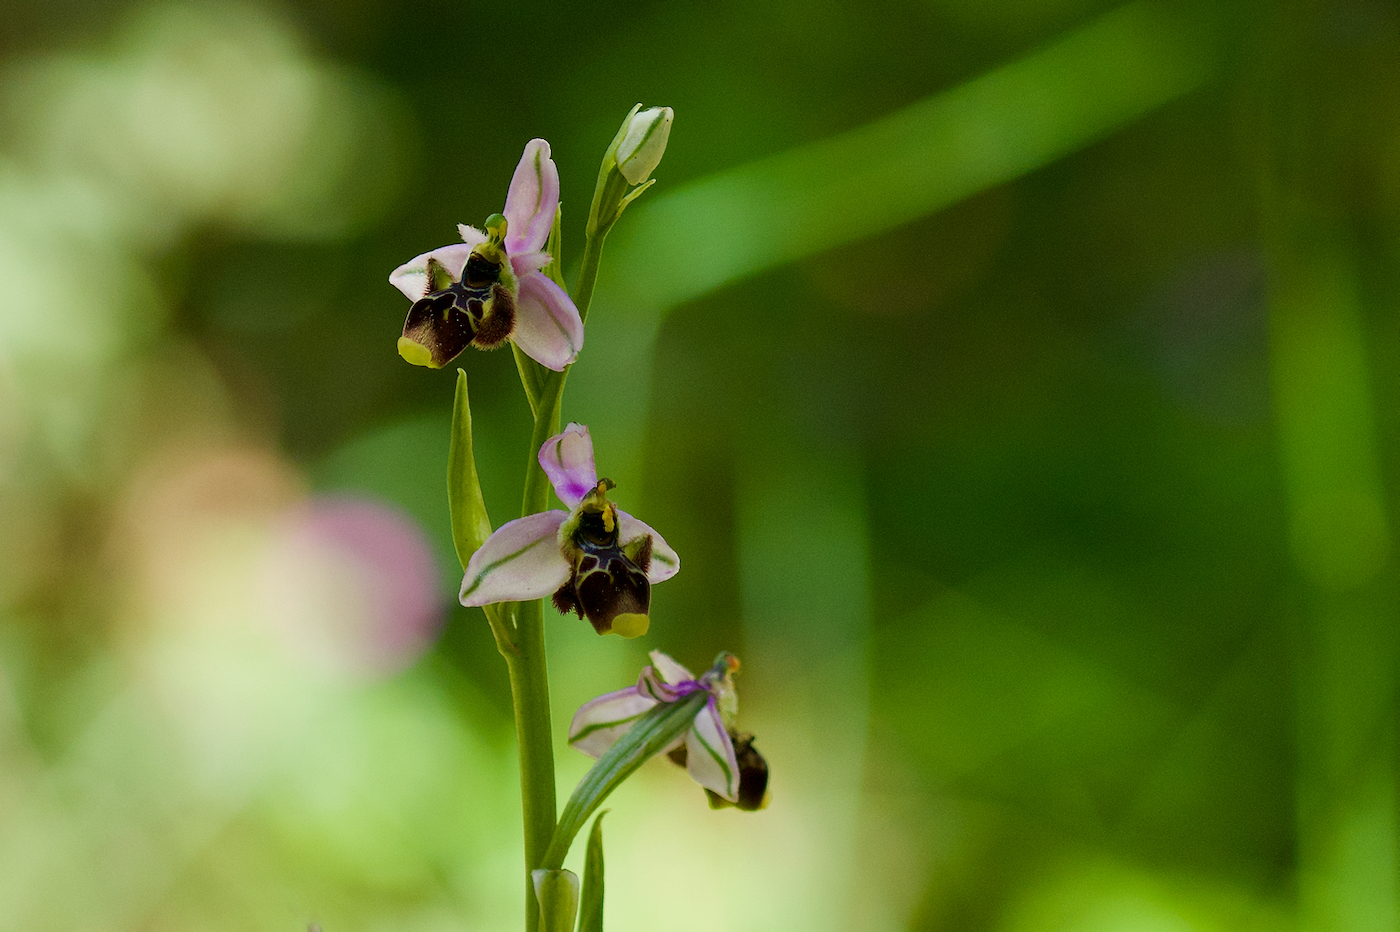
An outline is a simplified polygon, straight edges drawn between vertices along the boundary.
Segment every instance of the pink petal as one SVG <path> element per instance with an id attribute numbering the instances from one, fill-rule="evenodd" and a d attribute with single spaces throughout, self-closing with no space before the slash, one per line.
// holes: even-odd
<path id="1" fill-rule="evenodd" d="M 555 371 L 561 371 L 575 360 L 583 344 L 583 324 L 574 303 L 561 288 L 539 271 L 520 276 L 520 289 L 517 301 L 517 324 L 511 338 L 522 351 L 543 365 Z"/>
<path id="2" fill-rule="evenodd" d="M 509 254 L 540 251 L 547 242 L 559 201 L 559 181 L 557 168 L 551 157 L 550 145 L 544 139 L 534 139 L 528 143 L 512 179 L 503 213 L 508 222 L 505 246 Z"/>
<path id="3" fill-rule="evenodd" d="M 680 563 L 679 556 L 654 529 L 638 519 L 619 509 L 618 514 L 620 544 L 625 546 L 644 536 L 650 535 L 653 541 L 652 558 L 647 574 L 649 581 L 655 583 L 671 578 L 679 571 Z"/>
<path id="4" fill-rule="evenodd" d="M 464 606 L 477 606 L 506 601 L 525 601 L 550 595 L 568 580 L 571 570 L 559 548 L 556 535 L 567 514 L 558 510 L 531 515 L 511 521 L 497 529 L 469 559 L 459 598 Z"/>
<path id="5" fill-rule="evenodd" d="M 476 245 L 486 241 L 487 235 L 482 231 L 474 227 L 464 224 L 458 224 L 458 230 L 463 242 L 472 245 Z"/>
<path id="6" fill-rule="evenodd" d="M 413 302 L 425 296 L 428 283 L 427 268 L 427 260 L 432 257 L 442 264 L 454 278 L 459 279 L 474 246 L 471 242 L 444 246 L 418 256 L 394 270 L 388 280 Z"/>
<path id="7" fill-rule="evenodd" d="M 561 501 L 572 510 L 598 483 L 591 439 L 587 427 L 571 422 L 564 431 L 546 441 L 540 448 L 538 459 Z"/>
<path id="8" fill-rule="evenodd" d="M 694 725 L 686 734 L 687 770 L 696 782 L 731 802 L 738 801 L 739 770 L 732 742 L 724 726 L 715 701 L 712 697 L 697 716 Z"/>
<path id="9" fill-rule="evenodd" d="M 652 650 L 649 655 L 653 666 L 666 683 L 673 685 L 686 681 L 695 681 L 696 677 L 689 671 L 665 653 L 659 650 Z"/>
<path id="10" fill-rule="evenodd" d="M 657 704 L 654 699 L 641 695 L 635 686 L 597 697 L 580 707 L 574 716 L 570 727 L 568 741 L 570 745 L 592 757 L 599 757 L 633 726 L 638 718 Z"/>

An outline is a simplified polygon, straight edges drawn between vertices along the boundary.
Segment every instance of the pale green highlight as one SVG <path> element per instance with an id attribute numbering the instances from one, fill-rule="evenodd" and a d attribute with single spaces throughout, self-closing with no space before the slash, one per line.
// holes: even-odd
<path id="1" fill-rule="evenodd" d="M 1299 572 L 1312 586 L 1299 639 L 1297 807 L 1299 875 L 1299 928 L 1305 932 L 1396 932 L 1400 927 L 1400 892 L 1396 837 L 1400 824 L 1395 788 L 1394 658 L 1397 647 L 1391 588 L 1384 574 L 1391 548 L 1382 484 L 1355 260 L 1340 229 L 1316 219 L 1305 206 L 1283 197 L 1276 217 L 1270 307 L 1270 351 L 1280 455 L 1286 485 L 1292 554 Z"/>
<path id="2" fill-rule="evenodd" d="M 617 275 L 604 276 L 605 286 L 648 310 L 665 309 L 752 274 L 896 227 L 1034 170 L 1079 149 L 1206 82 L 1219 59 L 1202 25 L 1157 3 L 1135 2 L 1121 7 L 1039 51 L 849 132 L 714 175 L 651 201 L 616 238 L 614 248 L 625 253 Z"/>
<path id="3" fill-rule="evenodd" d="M 1364 583 L 1378 572 L 1387 559 L 1390 535 L 1384 509 L 1356 275 L 1344 250 L 1322 230 L 1311 230 L 1311 248 L 1290 250 L 1276 269 L 1271 324 L 1274 393 L 1282 459 L 1292 501 L 1291 524 L 1292 549 L 1300 568 L 1310 580 L 1322 587 L 1344 589 Z"/>
<path id="4" fill-rule="evenodd" d="M 591 327 L 592 360 L 574 379 L 575 400 L 592 412 L 591 420 L 623 439 L 610 469 L 626 483 L 640 479 L 634 451 L 641 448 L 656 333 L 662 319 L 678 305 L 754 274 L 889 230 L 1027 174 L 1079 150 L 1205 84 L 1216 72 L 1221 56 L 1205 23 L 1159 3 L 1133 2 L 1116 9 L 1042 49 L 846 133 L 715 174 L 649 200 L 615 236 L 619 274 L 605 276 L 602 285 L 614 313 Z M 615 390 L 620 382 L 632 387 L 625 396 Z"/>

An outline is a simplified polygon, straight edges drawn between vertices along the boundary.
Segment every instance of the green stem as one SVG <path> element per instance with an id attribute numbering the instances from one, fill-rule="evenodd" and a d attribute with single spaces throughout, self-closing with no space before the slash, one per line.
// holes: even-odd
<path id="1" fill-rule="evenodd" d="M 542 866 L 555 833 L 557 812 L 550 708 L 543 623 L 543 600 L 515 603 L 514 652 L 505 653 L 511 682 L 521 766 L 524 833 L 527 932 L 538 932 L 539 913 L 530 872 Z M 536 456 L 547 439 L 559 432 L 561 400 L 568 369 L 558 372 L 548 370 L 517 352 L 517 363 L 534 418 L 522 503 L 522 516 L 540 513 L 548 509 L 550 486 Z M 599 270 L 603 241 L 612 223 L 600 225 L 590 222 L 587 232 L 582 266 L 574 298 L 581 318 L 586 319 Z M 606 189 L 606 184 L 595 195 L 595 203 Z"/>
<path id="2" fill-rule="evenodd" d="M 586 322 L 598 274 L 604 241 L 611 227 L 611 223 L 589 231 L 585 244 L 585 248 L 574 298 L 582 321 Z"/>
<path id="3" fill-rule="evenodd" d="M 542 599 L 516 604 L 515 652 L 506 655 L 511 683 L 520 756 L 524 834 L 527 932 L 537 930 L 540 915 L 529 873 L 540 866 L 554 833 L 556 822 L 556 797 L 550 708 L 544 632 Z M 547 377 L 535 418 L 526 475 L 522 513 L 527 516 L 547 509 L 549 486 L 534 454 L 558 429 L 563 377 Z"/>
<path id="4" fill-rule="evenodd" d="M 532 932 L 538 927 L 539 914 L 529 873 L 540 865 L 553 835 L 556 815 L 554 765 L 541 600 L 517 604 L 515 653 L 506 655 L 513 696 L 520 757 L 526 870 L 526 930 Z"/>

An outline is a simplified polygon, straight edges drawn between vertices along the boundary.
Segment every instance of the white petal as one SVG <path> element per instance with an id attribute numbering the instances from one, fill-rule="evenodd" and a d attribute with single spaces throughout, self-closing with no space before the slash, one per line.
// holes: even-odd
<path id="1" fill-rule="evenodd" d="M 570 422 L 563 432 L 550 438 L 541 446 L 538 456 L 539 462 L 561 500 L 572 510 L 592 490 L 597 486 L 598 481 L 591 438 L 586 426 Z"/>
<path id="2" fill-rule="evenodd" d="M 460 279 L 462 272 L 474 246 L 471 242 L 444 246 L 418 256 L 394 270 L 388 280 L 413 302 L 425 296 L 428 284 L 427 267 L 427 260 L 432 257 L 442 264 L 455 279 Z"/>
<path id="3" fill-rule="evenodd" d="M 653 666 L 666 684 L 675 685 L 685 681 L 693 681 L 697 678 L 688 670 L 662 651 L 658 650 L 652 650 L 650 656 Z"/>
<path id="4" fill-rule="evenodd" d="M 527 355 L 553 371 L 561 371 L 575 360 L 583 344 L 584 330 L 578 310 L 566 292 L 541 272 L 535 271 L 519 276 L 520 288 L 517 303 L 517 320 L 512 339 Z"/>
<path id="5" fill-rule="evenodd" d="M 569 579 L 570 569 L 559 548 L 557 537 L 559 527 L 568 515 L 557 510 L 527 516 L 507 523 L 495 531 L 469 559 L 460 594 L 460 602 L 468 607 L 506 601 L 525 601 L 550 595 Z"/>
<path id="6" fill-rule="evenodd" d="M 658 703 L 654 700 L 640 694 L 635 686 L 598 697 L 586 703 L 575 713 L 570 727 L 568 741 L 571 746 L 595 758 L 600 756 L 634 725 L 638 718 Z"/>
<path id="7" fill-rule="evenodd" d="M 650 535 L 653 540 L 652 560 L 647 573 L 650 583 L 656 583 L 671 578 L 680 570 L 680 557 L 653 528 L 638 519 L 619 509 L 618 514 L 620 543 L 625 546 L 644 536 Z"/>
<path id="8" fill-rule="evenodd" d="M 687 758 L 687 769 L 692 778 L 699 784 L 732 802 L 738 799 L 739 771 L 732 742 L 722 723 L 715 701 L 711 699 L 703 708 L 686 736 Z"/>

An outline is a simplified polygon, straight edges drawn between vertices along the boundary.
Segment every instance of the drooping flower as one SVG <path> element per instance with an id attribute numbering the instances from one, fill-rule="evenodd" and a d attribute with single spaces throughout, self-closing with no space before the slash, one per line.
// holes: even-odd
<path id="1" fill-rule="evenodd" d="M 764 759 L 753 746 L 754 736 L 734 730 L 737 700 L 732 678 L 740 663 L 732 653 L 721 653 L 712 667 L 698 678 L 662 651 L 651 651 L 652 664 L 644 668 L 635 686 L 600 696 L 583 705 L 574 716 L 568 738 L 570 745 L 593 757 L 600 757 L 646 713 L 661 703 L 676 703 L 701 690 L 709 694 L 690 727 L 666 753 L 705 789 L 713 808 L 731 805 L 750 812 L 767 806 L 768 767 Z"/>
<path id="2" fill-rule="evenodd" d="M 506 601 L 521 601 L 550 596 L 560 613 L 576 612 L 590 621 L 599 634 L 613 632 L 630 638 L 644 634 L 649 626 L 650 585 L 672 577 L 679 570 L 679 557 L 651 527 L 615 506 L 606 496 L 615 484 L 597 476 L 591 439 L 586 427 L 573 423 L 543 444 L 537 457 L 560 499 L 571 511 L 552 510 L 511 521 L 497 529 L 469 559 L 459 598 L 464 605 L 477 606 Z"/>
<path id="3" fill-rule="evenodd" d="M 583 325 L 577 309 L 567 293 L 541 271 L 550 262 L 546 247 L 559 202 L 558 172 L 545 139 L 534 139 L 526 146 L 511 183 L 503 212 L 487 218 L 485 232 L 459 224 L 462 242 L 430 251 L 400 266 L 390 275 L 390 282 L 413 301 L 397 348 L 409 363 L 435 368 L 446 365 L 469 345 L 494 350 L 509 339 L 543 365 L 558 372 L 574 361 L 583 343 Z"/>

